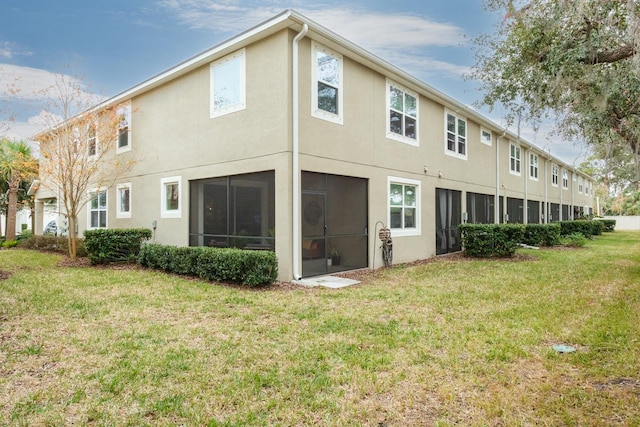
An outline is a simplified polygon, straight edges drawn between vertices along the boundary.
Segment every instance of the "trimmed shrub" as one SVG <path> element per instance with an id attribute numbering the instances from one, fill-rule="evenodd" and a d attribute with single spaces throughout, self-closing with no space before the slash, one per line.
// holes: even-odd
<path id="1" fill-rule="evenodd" d="M 571 220 L 560 222 L 561 228 L 561 235 L 566 236 L 577 233 L 581 234 L 588 239 L 590 239 L 596 235 L 601 235 L 604 229 L 604 225 L 601 221 L 593 220 Z"/>
<path id="2" fill-rule="evenodd" d="M 520 243 L 524 240 L 525 226 L 522 224 L 463 224 L 458 228 L 461 230 L 462 242 L 465 254 L 475 257 L 508 257 L 513 256 Z"/>
<path id="3" fill-rule="evenodd" d="M 561 228 L 559 224 L 555 223 L 551 224 L 526 224 L 524 236 L 522 243 L 534 246 L 552 246 L 560 244 Z"/>
<path id="4" fill-rule="evenodd" d="M 143 242 L 151 238 L 153 232 L 149 229 L 141 228 L 135 229 L 104 229 L 88 230 L 84 232 L 85 240 L 85 247 L 89 256 L 89 260 L 92 265 L 113 262 L 123 262 L 136 260 Z"/>
<path id="5" fill-rule="evenodd" d="M 562 238 L 562 243 L 564 246 L 573 247 L 582 247 L 586 245 L 587 239 L 585 236 L 580 233 L 572 233 Z"/>
<path id="6" fill-rule="evenodd" d="M 63 236 L 43 235 L 34 235 L 27 239 L 19 242 L 19 246 L 23 248 L 44 251 L 57 252 L 66 255 L 68 254 L 68 238 Z M 76 252 L 77 257 L 87 257 L 87 252 L 84 245 L 84 239 L 78 237 L 77 242 L 77 248 Z"/>
<path id="7" fill-rule="evenodd" d="M 616 220 L 610 219 L 596 219 L 595 221 L 602 223 L 603 227 L 603 232 L 613 232 L 615 228 L 616 224 Z"/>
<path id="8" fill-rule="evenodd" d="M 277 258 L 274 252 L 268 251 L 253 251 L 230 248 L 186 247 L 167 246 L 158 244 L 146 244 L 141 248 L 138 261 L 141 265 L 151 268 L 158 269 L 177 274 L 195 276 L 211 281 L 237 283 L 252 286 L 258 286 L 273 283 L 277 278 Z"/>
<path id="9" fill-rule="evenodd" d="M 591 220 L 587 222 L 589 222 L 591 226 L 592 235 L 596 236 L 601 235 L 602 235 L 604 229 L 604 225 L 602 222 L 598 221 Z"/>

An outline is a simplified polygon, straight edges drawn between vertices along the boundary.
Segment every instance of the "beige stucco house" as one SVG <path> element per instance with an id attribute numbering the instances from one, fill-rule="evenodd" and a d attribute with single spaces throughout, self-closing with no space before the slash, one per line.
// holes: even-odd
<path id="1" fill-rule="evenodd" d="M 95 188 L 80 223 L 87 228 L 153 227 L 155 242 L 174 245 L 236 246 L 259 250 L 276 250 L 281 279 L 287 280 L 350 269 L 383 266 L 378 231 L 383 227 L 391 228 L 395 264 L 460 250 L 458 227 L 462 222 L 551 222 L 593 212 L 593 185 L 590 178 L 444 94 L 296 12 L 290 10 L 106 101 L 104 105 L 127 104 L 126 122 L 117 139 L 100 142 L 102 148 L 136 165 L 108 189 Z M 37 195 L 41 203 L 56 195 L 45 193 Z"/>

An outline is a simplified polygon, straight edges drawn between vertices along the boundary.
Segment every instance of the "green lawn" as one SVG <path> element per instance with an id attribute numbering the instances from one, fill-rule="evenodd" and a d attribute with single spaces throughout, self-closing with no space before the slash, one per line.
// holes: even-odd
<path id="1" fill-rule="evenodd" d="M 378 272 L 358 286 L 337 290 L 278 287 L 256 290 L 210 284 L 142 270 L 60 267 L 60 256 L 21 250 L 0 250 L 0 277 L 11 275 L 0 281 L 0 425 L 230 425 L 263 425 L 392 426 L 423 425 L 558 426 L 640 425 L 640 233 L 616 232 L 597 237 L 584 248 L 519 251 L 516 260 L 479 261 L 446 256 L 422 265 L 400 266 Z M 561 342 L 578 348 L 576 353 L 558 354 L 550 347 Z"/>

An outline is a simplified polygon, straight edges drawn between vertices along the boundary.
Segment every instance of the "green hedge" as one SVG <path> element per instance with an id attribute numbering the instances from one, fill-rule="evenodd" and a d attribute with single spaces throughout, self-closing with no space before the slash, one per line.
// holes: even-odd
<path id="1" fill-rule="evenodd" d="M 513 256 L 520 243 L 523 241 L 525 233 L 525 225 L 521 224 L 463 224 L 459 227 L 462 237 L 462 243 L 465 254 L 475 257 L 508 257 Z"/>
<path id="2" fill-rule="evenodd" d="M 589 220 L 570 220 L 560 222 L 561 228 L 561 236 L 567 236 L 572 234 L 579 233 L 586 237 L 587 239 L 591 239 L 595 235 L 601 235 L 604 229 L 604 225 L 601 221 Z"/>
<path id="3" fill-rule="evenodd" d="M 615 228 L 616 224 L 616 220 L 610 219 L 596 219 L 596 221 L 601 222 L 603 226 L 603 232 L 613 232 Z"/>
<path id="4" fill-rule="evenodd" d="M 524 237 L 522 243 L 534 246 L 550 246 L 559 245 L 561 242 L 561 228 L 560 224 L 554 223 L 552 224 L 528 224 L 526 225 Z"/>
<path id="5" fill-rule="evenodd" d="M 141 249 L 138 260 L 141 265 L 152 268 L 178 274 L 196 276 L 210 281 L 239 283 L 250 286 L 259 286 L 273 283 L 277 279 L 278 269 L 277 257 L 273 251 L 253 251 L 230 248 L 190 247 L 179 247 L 156 244 L 146 244 Z"/>
<path id="6" fill-rule="evenodd" d="M 143 242 L 151 238 L 153 232 L 149 229 L 141 228 L 135 229 L 104 229 L 88 230 L 84 232 L 85 245 L 89 258 L 90 264 L 102 264 L 112 262 L 132 261 L 136 260 Z"/>
<path id="7" fill-rule="evenodd" d="M 68 253 L 68 238 L 64 236 L 42 235 L 33 235 L 27 239 L 19 241 L 19 247 L 28 249 L 32 249 L 42 251 L 51 251 L 67 255 Z M 84 239 L 78 237 L 77 241 L 76 252 L 77 257 L 87 257 L 87 252 L 84 245 Z"/>

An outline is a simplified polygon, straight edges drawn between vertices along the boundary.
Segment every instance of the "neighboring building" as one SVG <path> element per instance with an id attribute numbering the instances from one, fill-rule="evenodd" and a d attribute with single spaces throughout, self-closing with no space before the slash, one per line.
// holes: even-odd
<path id="1" fill-rule="evenodd" d="M 16 216 L 16 235 L 19 235 L 23 232 L 31 229 L 31 208 L 22 208 L 17 211 Z M 0 214 L 0 236 L 6 236 L 6 228 L 7 218 L 5 214 Z"/>
<path id="2" fill-rule="evenodd" d="M 236 246 L 257 249 L 276 249 L 281 280 L 345 270 L 383 266 L 378 232 L 383 225 L 392 229 L 394 262 L 406 262 L 460 250 L 459 226 L 463 221 L 545 223 L 593 213 L 593 180 L 458 102 L 296 12 L 288 11 L 105 102 L 104 106 L 127 103 L 129 109 L 118 138 L 98 144 L 126 162 L 135 161 L 134 168 L 108 189 L 95 188 L 80 223 L 89 228 L 153 227 L 155 242 L 176 245 Z M 41 219 L 44 200 L 52 203 L 56 194 L 40 190 L 36 209 Z"/>

